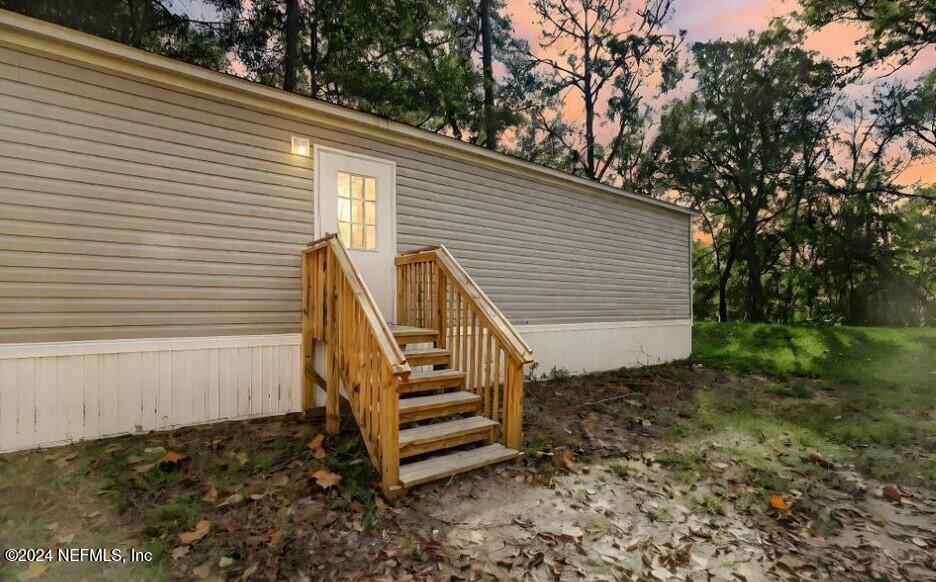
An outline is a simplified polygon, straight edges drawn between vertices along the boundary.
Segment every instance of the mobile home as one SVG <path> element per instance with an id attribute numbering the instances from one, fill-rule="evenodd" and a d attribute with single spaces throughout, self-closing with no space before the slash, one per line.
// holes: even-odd
<path id="1" fill-rule="evenodd" d="M 521 442 L 523 377 L 561 369 L 576 373 L 681 359 L 691 352 L 691 210 L 615 189 L 415 128 L 176 61 L 0 10 L 0 452 L 95 438 L 326 406 L 330 431 L 337 427 L 339 399 L 346 398 L 370 452 L 390 494 L 433 478 L 515 456 Z"/>

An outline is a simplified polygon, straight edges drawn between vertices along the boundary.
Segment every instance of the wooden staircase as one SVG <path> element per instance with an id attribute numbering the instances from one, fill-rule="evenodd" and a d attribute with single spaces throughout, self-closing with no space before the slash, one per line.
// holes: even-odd
<path id="1" fill-rule="evenodd" d="M 337 236 L 332 234 L 310 244 L 303 254 L 303 364 L 307 402 L 315 384 L 326 391 L 326 431 L 338 432 L 340 397 L 348 401 L 375 467 L 380 471 L 384 494 L 391 498 L 402 494 L 411 487 L 517 457 L 522 440 L 523 365 L 532 362 L 532 350 L 443 246 L 403 254 L 397 258 L 398 291 L 397 324 L 389 325 L 378 311 L 368 289 Z M 318 374 L 313 366 L 316 343 L 325 345 L 325 376 Z"/>

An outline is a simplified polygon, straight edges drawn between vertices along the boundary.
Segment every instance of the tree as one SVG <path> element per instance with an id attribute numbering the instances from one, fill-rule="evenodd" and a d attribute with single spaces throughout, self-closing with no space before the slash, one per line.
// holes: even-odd
<path id="1" fill-rule="evenodd" d="M 659 90 L 665 91 L 673 87 L 679 78 L 678 57 L 685 31 L 672 34 L 665 29 L 673 11 L 672 0 L 647 0 L 631 14 L 628 0 L 535 0 L 533 6 L 540 20 L 540 55 L 529 53 L 533 62 L 549 71 L 552 76 L 551 95 L 561 95 L 570 90 L 583 101 L 584 117 L 581 128 L 564 120 L 559 112 L 536 111 L 538 130 L 565 148 L 573 170 L 591 179 L 600 181 L 610 177 L 626 148 L 635 144 L 634 136 L 640 133 L 645 110 L 642 93 L 650 84 L 650 77 L 660 74 Z M 606 143 L 600 142 L 597 129 L 602 117 L 612 126 L 612 135 Z M 599 110 L 603 104 L 606 109 L 603 116 Z"/>
<path id="2" fill-rule="evenodd" d="M 495 109 L 494 90 L 495 83 L 493 69 L 493 50 L 492 11 L 492 0 L 480 0 L 479 11 L 482 46 L 482 71 L 484 98 L 483 116 L 484 124 L 484 146 L 490 149 L 496 149 L 497 143 L 498 129 L 496 125 L 494 107 Z"/>
<path id="3" fill-rule="evenodd" d="M 14 11 L 170 57 L 218 70 L 227 70 L 230 64 L 226 56 L 228 48 L 223 31 L 217 23 L 195 21 L 171 11 L 172 1 L 148 0 L 5 0 L 0 0 L 0 8 Z"/>
<path id="4" fill-rule="evenodd" d="M 936 69 L 921 78 L 917 87 L 912 88 L 903 83 L 896 83 L 887 87 L 885 92 L 875 99 L 875 106 L 888 130 L 896 134 L 907 137 L 910 141 L 909 147 L 918 154 L 929 153 L 936 153 Z"/>
<path id="5" fill-rule="evenodd" d="M 476 87 L 481 85 L 471 59 L 471 49 L 477 22 L 476 9 L 468 0 L 445 2 L 441 0 L 401 0 L 391 3 L 366 0 L 207 0 L 228 16 L 235 53 L 250 77 L 261 82 L 437 131 L 446 131 L 457 137 L 474 121 Z M 468 22 L 475 28 L 463 27 Z"/>
<path id="6" fill-rule="evenodd" d="M 848 23 L 864 25 L 868 30 L 858 44 L 857 62 L 847 69 L 851 71 L 860 71 L 869 66 L 890 60 L 894 69 L 906 65 L 925 49 L 936 41 L 936 4 L 931 0 L 800 0 L 803 10 L 801 17 L 807 25 L 818 29 L 832 23 Z"/>
<path id="7" fill-rule="evenodd" d="M 741 265 L 745 269 L 744 317 L 757 323 L 768 318 L 763 276 L 777 265 L 787 241 L 783 222 L 795 216 L 800 204 L 817 182 L 825 158 L 834 91 L 833 65 L 798 47 L 801 37 L 778 24 L 760 35 L 733 40 L 698 43 L 692 47 L 698 88 L 688 98 L 676 100 L 664 112 L 654 147 L 659 156 L 662 187 L 675 189 L 684 200 L 702 211 L 703 230 L 712 236 L 715 263 L 718 271 L 719 319 L 728 321 L 728 287 L 734 270 Z"/>

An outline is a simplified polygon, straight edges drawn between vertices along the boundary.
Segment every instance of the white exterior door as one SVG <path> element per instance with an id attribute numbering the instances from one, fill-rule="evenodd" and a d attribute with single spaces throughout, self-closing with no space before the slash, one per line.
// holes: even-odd
<path id="1" fill-rule="evenodd" d="M 330 233 L 338 233 L 382 313 L 388 321 L 395 321 L 395 290 L 396 216 L 395 209 L 396 171 L 394 162 L 323 147 L 315 147 L 316 206 L 315 211 L 316 237 Z"/>

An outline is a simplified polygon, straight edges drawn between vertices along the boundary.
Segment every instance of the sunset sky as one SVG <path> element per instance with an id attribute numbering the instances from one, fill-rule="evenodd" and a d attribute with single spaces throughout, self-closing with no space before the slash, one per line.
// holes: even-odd
<path id="1" fill-rule="evenodd" d="M 733 37 L 764 29 L 773 17 L 786 15 L 798 9 L 798 2 L 789 0 L 675 0 L 675 14 L 670 26 L 675 30 L 684 28 L 687 32 L 687 48 L 694 42 Z M 859 27 L 833 26 L 808 38 L 806 46 L 840 62 L 855 54 L 855 41 L 863 35 Z M 507 10 L 512 17 L 516 32 L 530 42 L 531 47 L 537 48 L 539 28 L 529 0 L 507 0 Z M 912 81 L 936 66 L 936 47 L 919 55 L 912 64 L 904 67 L 887 80 Z M 904 173 L 901 182 L 910 183 L 920 180 L 927 182 L 936 181 L 936 157 L 916 163 Z M 198 0 L 175 0 L 176 7 L 196 18 L 211 18 L 211 12 Z M 565 114 L 570 120 L 582 119 L 582 105 L 571 99 L 566 103 Z M 871 80 L 863 85 L 849 87 L 849 94 L 856 98 L 870 94 Z M 675 94 L 684 94 L 691 90 L 691 81 L 685 81 Z"/>
<path id="2" fill-rule="evenodd" d="M 742 36 L 752 31 L 764 30 L 772 18 L 789 14 L 799 8 L 797 1 L 773 0 L 676 0 L 674 17 L 670 25 L 673 30 L 683 29 L 687 31 L 687 48 L 694 42 Z M 806 47 L 842 63 L 856 52 L 855 41 L 863 35 L 862 29 L 854 26 L 835 25 L 807 38 Z M 507 0 L 507 8 L 512 17 L 516 32 L 527 39 L 535 51 L 540 27 L 528 0 Z M 886 79 L 912 81 L 936 66 L 936 47 L 919 55 L 915 61 Z M 936 157 L 917 162 L 901 176 L 901 181 L 909 184 L 919 180 L 930 182 L 936 181 Z M 864 84 L 848 88 L 849 94 L 856 98 L 869 95 L 873 80 Z M 572 119 L 581 118 L 581 104 L 570 102 L 565 109 L 566 116 Z M 691 89 L 691 81 L 686 81 L 675 93 L 685 93 Z M 868 79 L 879 77 L 882 72 L 877 72 Z"/>

